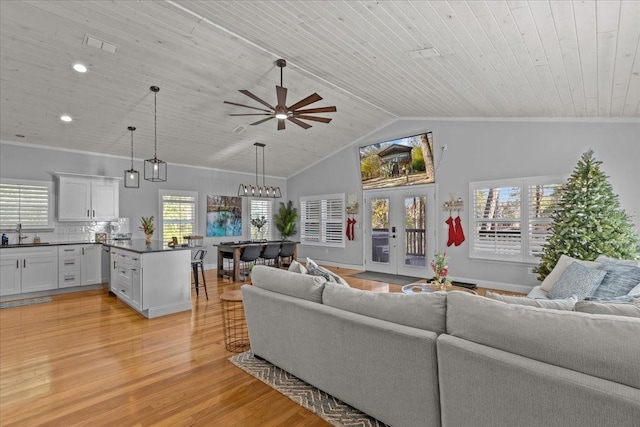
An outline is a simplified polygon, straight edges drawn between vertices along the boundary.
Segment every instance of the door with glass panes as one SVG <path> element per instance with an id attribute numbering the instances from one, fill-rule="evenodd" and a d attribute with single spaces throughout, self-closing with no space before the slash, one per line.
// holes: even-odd
<path id="1" fill-rule="evenodd" d="M 376 190 L 364 192 L 365 270 L 370 271 L 419 277 L 426 277 L 430 271 L 429 265 L 430 255 L 434 253 L 436 247 L 435 228 L 436 213 L 435 208 L 435 186 L 430 185 L 398 189 Z"/>

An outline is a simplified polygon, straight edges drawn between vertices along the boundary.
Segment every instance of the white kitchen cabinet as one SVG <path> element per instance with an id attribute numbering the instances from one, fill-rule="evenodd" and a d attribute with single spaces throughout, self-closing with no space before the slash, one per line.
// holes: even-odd
<path id="1" fill-rule="evenodd" d="M 119 216 L 119 178 L 88 176 L 72 174 L 56 173 L 58 180 L 58 189 L 57 212 L 59 221 L 110 221 L 117 220 Z"/>
<path id="2" fill-rule="evenodd" d="M 1 282 L 0 295 L 12 295 L 16 294 L 56 289 L 58 288 L 58 260 L 57 247 L 53 246 L 46 246 L 44 247 L 7 248 L 0 250 L 0 278 Z"/>
<path id="3" fill-rule="evenodd" d="M 112 269 L 110 288 L 115 295 L 138 311 L 142 311 L 142 274 L 141 261 L 142 257 L 140 254 L 124 250 L 116 249 L 111 249 Z"/>
<path id="4" fill-rule="evenodd" d="M 102 245 L 96 244 L 88 244 L 82 246 L 81 275 L 81 285 L 83 286 L 97 284 L 102 284 L 102 262 L 101 258 L 102 254 Z"/>

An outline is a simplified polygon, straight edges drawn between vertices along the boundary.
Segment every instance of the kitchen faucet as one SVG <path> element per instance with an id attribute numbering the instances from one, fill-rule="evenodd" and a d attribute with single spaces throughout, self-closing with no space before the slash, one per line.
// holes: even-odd
<path id="1" fill-rule="evenodd" d="M 20 223 L 18 223 L 16 229 L 19 235 L 18 238 L 18 243 L 21 244 L 23 240 L 27 238 L 27 236 L 23 235 L 22 230 L 22 224 Z"/>

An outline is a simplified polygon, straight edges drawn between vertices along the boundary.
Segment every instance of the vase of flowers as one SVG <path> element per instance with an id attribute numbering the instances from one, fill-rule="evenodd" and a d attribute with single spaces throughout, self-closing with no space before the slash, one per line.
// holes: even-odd
<path id="1" fill-rule="evenodd" d="M 144 232 L 145 236 L 145 240 L 146 244 L 150 244 L 152 241 L 154 230 L 154 216 L 144 217 L 145 216 L 141 217 L 141 225 L 140 229 Z"/>
<path id="2" fill-rule="evenodd" d="M 448 259 L 446 253 L 442 253 L 436 252 L 433 259 L 430 264 L 430 265 L 434 272 L 434 276 L 432 280 L 438 287 L 441 290 L 445 290 L 446 286 L 451 285 L 451 282 L 447 279 L 448 273 Z"/>
<path id="3" fill-rule="evenodd" d="M 266 225 L 266 219 L 263 215 L 262 217 L 257 217 L 250 220 L 252 226 L 256 228 L 256 232 L 254 238 L 254 240 L 263 240 L 263 232 L 265 232 L 261 229 Z"/>

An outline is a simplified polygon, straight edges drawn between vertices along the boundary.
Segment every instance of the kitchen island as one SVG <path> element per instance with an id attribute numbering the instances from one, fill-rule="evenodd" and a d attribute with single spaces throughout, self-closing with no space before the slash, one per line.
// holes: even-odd
<path id="1" fill-rule="evenodd" d="M 117 241 L 105 243 L 110 247 L 110 291 L 136 311 L 148 318 L 152 318 L 183 311 L 191 310 L 191 248 L 182 246 L 172 247 L 167 246 L 164 242 L 156 241 L 146 244 L 144 239 L 135 239 L 128 241 Z"/>

